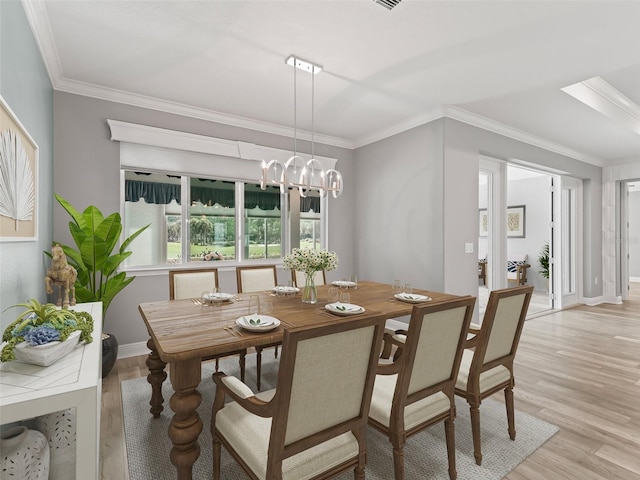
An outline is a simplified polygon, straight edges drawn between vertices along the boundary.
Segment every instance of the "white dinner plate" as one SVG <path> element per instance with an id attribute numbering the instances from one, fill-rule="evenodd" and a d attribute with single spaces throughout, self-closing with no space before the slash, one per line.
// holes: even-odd
<path id="1" fill-rule="evenodd" d="M 282 292 L 286 294 L 295 293 L 299 292 L 300 290 L 299 288 L 291 286 L 277 286 L 273 288 L 274 293 L 275 292 Z"/>
<path id="2" fill-rule="evenodd" d="M 426 295 L 416 294 L 399 293 L 394 295 L 396 299 L 410 303 L 421 303 L 432 300 L 431 297 L 425 296 Z"/>
<path id="3" fill-rule="evenodd" d="M 237 319 L 236 320 L 236 324 L 240 327 L 247 330 L 255 332 L 262 332 L 272 330 L 276 328 L 280 325 L 280 321 L 276 318 L 265 315 L 253 314 L 251 315 L 243 316 Z"/>
<path id="4" fill-rule="evenodd" d="M 339 280 L 338 281 L 334 281 L 333 280 L 332 285 L 344 288 L 349 288 L 358 286 L 356 282 L 349 281 Z"/>
<path id="5" fill-rule="evenodd" d="M 332 313 L 339 315 L 351 315 L 363 313 L 365 310 L 364 308 L 358 305 L 347 303 L 336 302 L 336 303 L 325 304 L 325 309 Z"/>
<path id="6" fill-rule="evenodd" d="M 207 301 L 212 302 L 222 302 L 231 301 L 233 300 L 235 296 L 234 294 L 224 293 L 209 293 L 206 297 Z"/>

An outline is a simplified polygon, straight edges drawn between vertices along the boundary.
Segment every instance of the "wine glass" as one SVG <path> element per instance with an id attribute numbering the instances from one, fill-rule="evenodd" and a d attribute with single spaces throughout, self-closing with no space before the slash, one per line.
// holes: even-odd
<path id="1" fill-rule="evenodd" d="M 346 303 L 346 304 L 350 303 L 350 295 L 348 291 L 344 290 L 344 291 L 339 292 L 339 302 L 342 303 Z"/>
<path id="2" fill-rule="evenodd" d="M 259 314 L 260 312 L 260 296 L 258 295 L 251 295 L 249 298 L 249 302 L 247 314 L 250 316 L 250 315 Z"/>

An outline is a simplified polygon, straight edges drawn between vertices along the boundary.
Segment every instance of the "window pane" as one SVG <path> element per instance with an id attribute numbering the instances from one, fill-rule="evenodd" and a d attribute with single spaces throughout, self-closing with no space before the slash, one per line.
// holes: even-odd
<path id="1" fill-rule="evenodd" d="M 252 259 L 281 258 L 281 230 L 280 191 L 278 187 L 268 187 L 263 191 L 257 185 L 245 184 L 245 258 Z"/>
<path id="2" fill-rule="evenodd" d="M 307 248 L 316 250 L 322 248 L 321 244 L 320 199 L 317 192 L 310 192 L 308 196 L 300 199 L 300 248 Z"/>
<path id="3" fill-rule="evenodd" d="M 181 234 L 180 230 L 181 216 L 179 203 L 180 199 L 180 179 L 158 174 L 152 174 L 140 172 L 125 172 L 125 202 L 123 226 L 125 238 L 145 225 L 150 225 L 131 245 L 132 255 L 125 260 L 125 266 L 145 266 L 181 262 Z"/>
<path id="4" fill-rule="evenodd" d="M 191 205 L 189 210 L 190 216 L 190 261 L 211 261 L 235 259 L 235 233 L 236 229 L 235 216 L 235 183 L 204 179 L 191 178 Z"/>

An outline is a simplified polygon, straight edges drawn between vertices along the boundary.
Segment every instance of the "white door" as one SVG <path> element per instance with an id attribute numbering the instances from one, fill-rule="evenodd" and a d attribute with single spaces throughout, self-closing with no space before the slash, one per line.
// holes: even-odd
<path id="1" fill-rule="evenodd" d="M 551 258 L 551 267 L 553 279 L 554 303 L 556 308 L 566 308 L 579 303 L 582 286 L 582 250 L 581 246 L 582 230 L 582 181 L 574 178 L 560 176 L 554 184 L 554 228 Z"/>

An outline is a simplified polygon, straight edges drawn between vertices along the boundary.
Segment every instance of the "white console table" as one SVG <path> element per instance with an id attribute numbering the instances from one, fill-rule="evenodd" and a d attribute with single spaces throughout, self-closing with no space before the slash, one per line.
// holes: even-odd
<path id="1" fill-rule="evenodd" d="M 0 364 L 0 424 L 24 420 L 42 415 L 72 408 L 76 408 L 76 480 L 97 480 L 99 476 L 99 456 L 101 397 L 102 380 L 101 375 L 102 302 L 77 304 L 72 310 L 86 311 L 92 315 L 94 321 L 93 342 L 88 344 L 79 344 L 73 351 L 50 366 L 45 367 L 13 361 Z"/>

